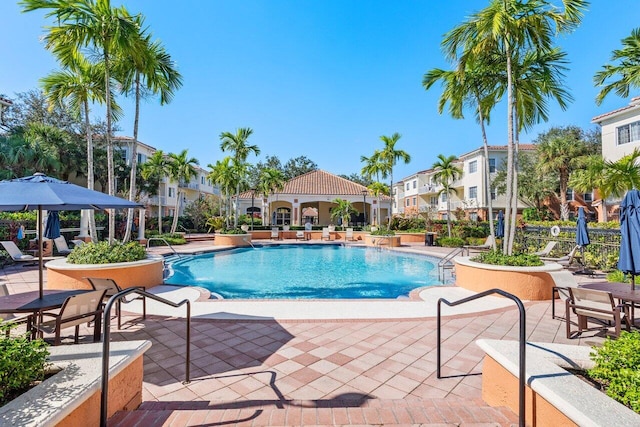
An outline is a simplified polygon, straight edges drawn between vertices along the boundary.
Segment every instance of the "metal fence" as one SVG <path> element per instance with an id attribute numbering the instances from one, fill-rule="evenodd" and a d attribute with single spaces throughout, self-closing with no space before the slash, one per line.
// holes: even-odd
<path id="1" fill-rule="evenodd" d="M 589 228 L 588 231 L 590 240 L 590 244 L 584 248 L 584 260 L 587 267 L 603 270 L 611 270 L 616 268 L 616 264 L 618 260 L 620 243 L 620 233 L 619 229 L 607 229 Z M 542 249 L 548 241 L 557 241 L 558 243 L 550 256 L 563 256 L 569 253 L 576 244 L 576 227 L 561 227 L 559 236 L 551 236 L 549 227 L 535 226 L 527 226 L 516 233 L 516 242 L 523 252 L 531 252 Z"/>

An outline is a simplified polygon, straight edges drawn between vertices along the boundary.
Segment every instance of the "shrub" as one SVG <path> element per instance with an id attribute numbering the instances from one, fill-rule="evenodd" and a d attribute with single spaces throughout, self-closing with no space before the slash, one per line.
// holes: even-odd
<path id="1" fill-rule="evenodd" d="M 186 240 L 183 234 L 177 233 L 170 233 L 160 234 L 156 231 L 148 233 L 148 237 L 161 238 L 165 240 L 172 245 L 181 245 L 186 244 Z M 164 242 L 156 240 L 151 240 L 148 246 L 164 246 Z"/>
<path id="2" fill-rule="evenodd" d="M 593 347 L 594 351 L 590 355 L 591 359 L 595 362 L 595 366 L 588 371 L 588 375 L 602 383 L 608 396 L 629 407 L 636 412 L 640 413 L 640 333 L 623 331 L 618 339 L 614 340 L 608 338 L 600 348 Z"/>
<path id="3" fill-rule="evenodd" d="M 388 229 L 384 226 L 380 226 L 380 227 L 378 230 L 370 232 L 371 235 L 382 235 L 384 236 L 395 235 L 395 232 L 392 230 Z"/>
<path id="4" fill-rule="evenodd" d="M 111 245 L 107 242 L 106 241 L 95 243 L 90 242 L 75 248 L 67 258 L 67 262 L 71 264 L 105 264 L 143 260 L 146 256 L 146 250 L 137 242 L 121 243 L 115 243 Z"/>
<path id="5" fill-rule="evenodd" d="M 230 228 L 228 229 L 224 229 L 220 231 L 220 234 L 246 234 L 246 232 L 240 228 Z"/>
<path id="6" fill-rule="evenodd" d="M 443 247 L 461 247 L 465 244 L 464 239 L 457 237 L 443 237 L 436 239 L 436 244 Z"/>
<path id="7" fill-rule="evenodd" d="M 631 283 L 631 278 L 620 270 L 616 270 L 609 273 L 608 273 L 606 277 L 608 282 L 627 283 Z"/>
<path id="8" fill-rule="evenodd" d="M 527 254 L 519 253 L 521 254 L 505 255 L 500 250 L 492 251 L 484 252 L 473 258 L 470 260 L 477 262 L 487 264 L 509 266 L 541 266 L 545 264 L 537 255 Z"/>
<path id="9" fill-rule="evenodd" d="M 27 389 L 35 381 L 41 381 L 44 377 L 44 372 L 48 355 L 47 344 L 41 339 L 33 340 L 29 340 L 27 336 L 13 336 L 8 338 L 4 338 L 4 331 L 10 326 L 0 323 L 0 367 L 0 407 Z"/>

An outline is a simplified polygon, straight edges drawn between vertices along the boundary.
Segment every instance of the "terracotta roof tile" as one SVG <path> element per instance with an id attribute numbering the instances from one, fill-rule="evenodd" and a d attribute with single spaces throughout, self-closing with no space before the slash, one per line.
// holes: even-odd
<path id="1" fill-rule="evenodd" d="M 591 123 L 597 123 L 610 116 L 612 116 L 625 111 L 635 109 L 640 106 L 640 97 L 633 97 L 629 105 L 617 109 L 597 116 L 591 119 Z"/>

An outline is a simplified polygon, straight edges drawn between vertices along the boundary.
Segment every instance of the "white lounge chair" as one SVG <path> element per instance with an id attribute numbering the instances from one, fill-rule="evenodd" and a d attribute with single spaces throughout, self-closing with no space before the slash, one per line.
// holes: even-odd
<path id="1" fill-rule="evenodd" d="M 304 232 L 303 230 L 299 230 L 297 231 L 296 232 L 296 240 L 306 240 L 305 237 Z"/>
<path id="2" fill-rule="evenodd" d="M 346 228 L 346 233 L 345 240 L 354 241 L 355 241 L 354 236 L 354 232 L 353 228 Z"/>
<path id="3" fill-rule="evenodd" d="M 575 259 L 576 253 L 580 248 L 577 244 L 568 254 L 562 257 L 547 257 L 541 256 L 540 258 L 544 261 L 548 261 L 555 262 L 561 265 L 566 268 L 570 267 Z"/>
<path id="4" fill-rule="evenodd" d="M 33 262 L 38 259 L 32 255 L 27 254 L 23 254 L 13 241 L 1 241 L 0 243 L 9 254 L 14 261 L 19 262 Z"/>
<path id="5" fill-rule="evenodd" d="M 325 239 L 329 241 L 331 240 L 330 232 L 328 227 L 324 227 L 322 230 L 322 240 L 326 240 Z"/>
<path id="6" fill-rule="evenodd" d="M 52 240 L 54 243 L 56 247 L 58 253 L 65 256 L 71 253 L 72 250 L 69 248 L 65 238 L 62 235 Z"/>
<path id="7" fill-rule="evenodd" d="M 493 248 L 494 239 L 490 234 L 486 239 L 484 243 L 481 245 L 466 245 L 462 247 L 466 249 L 468 250 L 466 251 L 473 250 L 489 250 Z"/>
<path id="8" fill-rule="evenodd" d="M 277 227 L 272 227 L 271 230 L 271 239 L 279 240 L 280 239 L 279 232 L 279 228 Z"/>
<path id="9" fill-rule="evenodd" d="M 535 252 L 531 253 L 534 255 L 537 255 L 541 257 L 547 257 L 558 243 L 557 241 L 549 241 L 546 246 L 542 250 Z"/>

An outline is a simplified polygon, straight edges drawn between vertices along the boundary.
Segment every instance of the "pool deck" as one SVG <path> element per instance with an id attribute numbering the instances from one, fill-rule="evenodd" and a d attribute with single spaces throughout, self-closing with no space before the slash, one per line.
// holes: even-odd
<path id="1" fill-rule="evenodd" d="M 424 301 L 360 301 L 260 302 L 202 301 L 203 293 L 189 288 L 160 287 L 157 291 L 173 299 L 194 299 L 194 321 L 192 325 L 192 354 L 191 383 L 184 385 L 184 321 L 178 313 L 150 305 L 152 314 L 144 321 L 127 305 L 122 331 L 112 327 L 112 340 L 149 340 L 154 344 L 144 357 L 143 403 L 137 411 L 117 413 L 109 422 L 109 426 L 146 426 L 233 425 L 251 426 L 310 425 L 422 425 L 509 426 L 517 424 L 517 415 L 508 409 L 488 407 L 481 399 L 481 370 L 484 353 L 475 343 L 478 338 L 518 340 L 517 309 L 493 296 L 470 312 L 446 313 L 442 326 L 443 379 L 437 379 L 435 359 L 436 340 L 435 301 L 440 295 L 455 300 L 466 291 L 453 287 L 434 288 L 441 292 L 424 296 Z M 585 332 L 581 338 L 566 339 L 564 321 L 551 319 L 551 302 L 526 302 L 528 340 L 590 346 L 603 342 L 603 334 L 598 331 Z M 37 289 L 37 268 L 12 265 L 0 271 L 0 282 L 7 283 L 11 293 Z M 441 256 L 449 250 L 415 244 L 400 249 Z M 180 251 L 188 253 L 207 250 L 212 247 L 204 241 L 181 246 Z M 90 340 L 89 330 L 83 330 L 83 339 Z M 593 280 L 576 276 L 578 280 Z"/>

